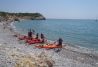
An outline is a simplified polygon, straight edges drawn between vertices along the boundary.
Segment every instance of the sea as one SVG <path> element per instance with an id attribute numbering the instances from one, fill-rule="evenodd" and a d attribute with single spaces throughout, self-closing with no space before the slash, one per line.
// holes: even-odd
<path id="1" fill-rule="evenodd" d="M 56 41 L 60 38 L 62 38 L 64 43 L 67 43 L 71 45 L 75 45 L 88 48 L 98 50 L 98 21 L 90 19 L 48 19 L 46 20 L 23 20 L 19 22 L 15 22 L 14 25 L 18 31 L 19 32 L 22 34 L 27 34 L 28 30 L 30 29 L 35 30 L 35 34 L 37 33 L 41 34 L 39 33 L 43 33 L 48 40 Z"/>

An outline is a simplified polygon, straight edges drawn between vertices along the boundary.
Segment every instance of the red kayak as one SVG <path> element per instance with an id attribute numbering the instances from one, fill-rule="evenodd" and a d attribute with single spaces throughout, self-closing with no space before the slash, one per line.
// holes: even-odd
<path id="1" fill-rule="evenodd" d="M 28 38 L 27 36 L 23 35 L 18 38 L 20 40 L 24 40 Z"/>
<path id="2" fill-rule="evenodd" d="M 45 46 L 41 45 L 35 47 L 40 48 L 51 48 L 49 49 L 58 48 L 62 48 L 62 46 L 57 46 L 54 44 L 50 44 L 48 45 L 43 45 Z"/>
<path id="3" fill-rule="evenodd" d="M 39 39 L 30 39 L 32 40 L 28 39 L 27 38 L 26 43 L 33 44 L 40 43 L 43 42 Z"/>

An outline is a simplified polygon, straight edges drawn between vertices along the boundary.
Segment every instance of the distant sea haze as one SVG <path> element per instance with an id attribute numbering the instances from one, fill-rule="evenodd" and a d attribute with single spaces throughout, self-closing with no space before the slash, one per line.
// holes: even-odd
<path id="1" fill-rule="evenodd" d="M 20 23 L 17 22 L 13 25 L 15 25 L 17 30 L 22 34 L 27 34 L 28 30 L 29 28 L 30 30 L 30 28 L 35 30 L 36 33 L 43 33 L 46 37 L 48 40 L 52 40 L 55 41 L 60 37 L 63 39 L 64 43 L 68 43 L 72 45 L 76 45 L 80 46 L 94 49 L 98 50 L 98 22 L 94 20 L 83 20 L 79 19 L 81 20 L 77 19 L 79 20 L 74 19 L 76 20 L 65 19 L 67 20 L 63 19 L 50 19 L 46 20 L 25 20 L 20 22 Z"/>

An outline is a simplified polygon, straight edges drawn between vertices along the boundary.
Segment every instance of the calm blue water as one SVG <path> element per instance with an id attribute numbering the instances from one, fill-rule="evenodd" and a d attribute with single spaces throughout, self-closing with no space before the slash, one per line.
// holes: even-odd
<path id="1" fill-rule="evenodd" d="M 90 48 L 94 48 L 98 50 L 98 22 L 97 22 L 94 20 L 69 20 L 65 19 L 67 20 L 56 19 L 52 19 L 50 20 L 26 20 L 19 22 L 15 23 L 16 28 L 20 31 L 22 32 L 20 33 L 27 33 L 28 29 L 31 28 L 35 30 L 36 32 L 40 33 L 44 33 L 46 37 L 50 40 L 54 40 L 55 41 L 60 37 L 65 41 L 63 42 L 68 43 L 72 45 L 77 45 Z"/>

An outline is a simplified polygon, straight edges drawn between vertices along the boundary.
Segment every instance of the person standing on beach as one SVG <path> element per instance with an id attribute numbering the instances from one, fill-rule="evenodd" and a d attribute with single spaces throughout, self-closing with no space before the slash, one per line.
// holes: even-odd
<path id="1" fill-rule="evenodd" d="M 32 39 L 32 33 L 31 28 L 28 33 L 28 38 Z"/>

